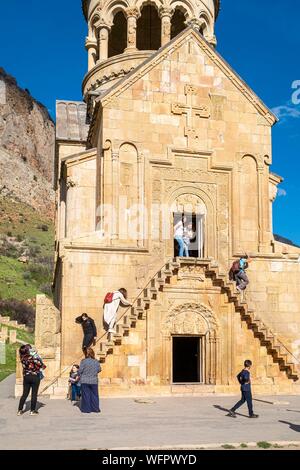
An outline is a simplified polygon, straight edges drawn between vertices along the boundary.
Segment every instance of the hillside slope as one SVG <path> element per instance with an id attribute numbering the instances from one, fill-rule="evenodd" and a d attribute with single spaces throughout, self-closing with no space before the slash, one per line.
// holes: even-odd
<path id="1" fill-rule="evenodd" d="M 54 205 L 53 177 L 54 165 L 55 133 L 55 126 L 46 108 L 32 97 L 28 91 L 20 88 L 15 79 L 0 68 L 0 191 L 0 195 L 16 198 L 30 205 L 42 214 L 53 217 Z"/>
<path id="2" fill-rule="evenodd" d="M 54 228 L 52 220 L 37 214 L 39 213 L 26 204 L 6 198 L 0 196 L 0 299 L 5 300 L 10 299 L 14 299 L 21 302 L 26 302 L 34 305 L 35 297 L 37 293 L 45 293 L 51 296 L 51 287 L 53 267 L 53 256 Z M 9 314 L 12 319 L 18 319 L 9 311 L 1 311 L 1 304 L 0 306 L 0 313 Z"/>

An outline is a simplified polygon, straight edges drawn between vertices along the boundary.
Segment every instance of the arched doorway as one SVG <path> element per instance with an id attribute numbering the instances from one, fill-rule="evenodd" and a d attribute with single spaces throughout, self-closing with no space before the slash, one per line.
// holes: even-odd
<path id="1" fill-rule="evenodd" d="M 181 256 L 199 258 L 205 258 L 205 246 L 206 218 L 207 212 L 206 207 L 202 200 L 197 196 L 192 194 L 185 194 L 176 198 L 172 206 L 172 217 L 174 236 L 174 257 Z M 183 255 L 180 249 L 181 242 L 179 237 L 183 236 L 184 246 L 184 250 Z"/>
<path id="2" fill-rule="evenodd" d="M 113 25 L 110 32 L 109 36 L 108 47 L 108 57 L 112 57 L 123 53 L 127 46 L 127 21 L 123 12 L 124 11 L 118 11 L 114 17 Z"/>
<path id="3" fill-rule="evenodd" d="M 161 20 L 158 13 L 157 9 L 154 5 L 148 4 L 144 5 L 141 11 L 141 15 L 137 22 L 137 50 L 158 50 L 161 46 Z"/>
<path id="4" fill-rule="evenodd" d="M 171 336 L 172 344 L 171 351 L 166 347 L 162 348 L 167 356 L 163 361 L 166 366 L 165 374 L 169 377 L 171 383 L 215 384 L 217 377 L 218 332 L 218 324 L 215 316 L 209 308 L 204 305 L 195 303 L 187 303 L 178 306 L 171 310 L 162 326 L 162 331 L 163 339 L 167 344 Z"/>
<path id="5" fill-rule="evenodd" d="M 186 27 L 185 20 L 186 22 L 185 14 L 180 8 L 176 8 L 171 20 L 171 39 L 172 39 L 177 36 L 180 32 L 184 30 Z"/>

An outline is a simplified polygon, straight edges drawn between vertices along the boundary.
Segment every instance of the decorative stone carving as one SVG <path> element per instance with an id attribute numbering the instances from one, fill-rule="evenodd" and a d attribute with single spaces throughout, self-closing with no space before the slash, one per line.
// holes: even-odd
<path id="1" fill-rule="evenodd" d="M 204 305 L 193 303 L 188 303 L 175 307 L 167 317 L 162 327 L 162 333 L 165 335 L 183 334 L 200 335 L 205 335 L 210 331 L 216 331 L 218 328 L 217 320 L 211 311 Z"/>
<path id="2" fill-rule="evenodd" d="M 196 127 L 197 125 L 195 119 L 197 117 L 206 119 L 210 117 L 210 107 L 208 102 L 197 106 L 193 105 L 193 96 L 198 95 L 197 87 L 192 85 L 185 85 L 186 104 L 173 103 L 171 106 L 171 112 L 176 115 L 186 115 L 186 124 L 184 134 L 187 138 L 187 145 L 189 148 L 190 141 L 193 141 L 199 138 L 200 136 L 199 132 Z"/>
<path id="3" fill-rule="evenodd" d="M 188 266 L 183 266 L 179 269 L 178 274 L 177 276 L 178 280 L 187 280 L 185 279 L 191 280 L 195 280 L 203 282 L 205 281 L 205 274 L 203 268 L 199 266 L 187 265 Z"/>
<path id="4" fill-rule="evenodd" d="M 59 344 L 60 337 L 61 323 L 60 313 L 53 304 L 51 300 L 44 295 L 38 295 L 37 297 L 36 316 L 35 343 L 38 349 L 43 348 L 47 349 L 52 348 L 56 348 Z"/>
<path id="5" fill-rule="evenodd" d="M 157 180 L 154 180 L 152 184 L 152 201 L 155 202 L 160 202 L 161 194 L 161 181 Z"/>
<path id="6" fill-rule="evenodd" d="M 136 7 L 130 7 L 125 10 L 125 13 L 128 19 L 130 17 L 135 17 L 136 19 L 139 18 L 140 14 L 140 12 L 138 8 Z"/>
<path id="7" fill-rule="evenodd" d="M 201 31 L 203 27 L 207 26 L 206 25 L 206 22 L 204 18 L 201 18 L 193 17 L 186 22 L 188 26 L 190 26 L 197 31 Z"/>
<path id="8" fill-rule="evenodd" d="M 206 214 L 206 207 L 202 200 L 196 195 L 192 194 L 184 194 L 178 197 L 177 197 L 175 202 L 174 203 L 172 208 L 173 212 L 191 213 L 200 214 Z"/>

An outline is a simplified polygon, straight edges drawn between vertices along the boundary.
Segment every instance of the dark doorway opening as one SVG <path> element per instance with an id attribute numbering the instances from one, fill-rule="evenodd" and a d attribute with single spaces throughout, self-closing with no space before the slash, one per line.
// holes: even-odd
<path id="1" fill-rule="evenodd" d="M 204 258 L 204 215 L 200 214 L 190 213 L 173 213 L 174 239 L 174 256 L 176 257 L 180 256 L 180 247 L 179 243 L 176 238 L 176 234 L 180 236 L 180 228 L 178 233 L 177 228 L 182 222 L 183 232 L 183 238 L 185 246 L 186 247 L 183 256 L 186 257 L 188 252 L 188 257 L 199 258 Z"/>
<path id="2" fill-rule="evenodd" d="M 158 50 L 161 46 L 161 20 L 159 16 L 158 12 L 155 6 L 151 5 L 145 5 L 142 9 L 140 18 L 137 21 L 137 50 Z"/>
<path id="3" fill-rule="evenodd" d="M 185 336 L 173 336 L 173 360 L 172 364 L 173 370 L 172 379 L 173 377 L 173 383 L 200 383 L 202 379 L 201 364 L 201 337 Z"/>
<path id="4" fill-rule="evenodd" d="M 119 11 L 114 18 L 113 25 L 110 32 L 109 36 L 108 47 L 108 58 L 116 55 L 122 54 L 127 46 L 127 21 L 123 12 Z"/>
<path id="5" fill-rule="evenodd" d="M 186 28 L 186 25 L 185 20 L 186 22 L 185 14 L 178 8 L 176 8 L 173 16 L 171 20 L 171 40 L 175 37 L 182 31 Z"/>

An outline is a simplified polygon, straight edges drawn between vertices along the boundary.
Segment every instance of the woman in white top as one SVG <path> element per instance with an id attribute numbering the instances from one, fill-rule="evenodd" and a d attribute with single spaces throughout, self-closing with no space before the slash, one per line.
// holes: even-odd
<path id="1" fill-rule="evenodd" d="M 178 221 L 174 226 L 174 238 L 177 242 L 179 246 L 179 252 L 178 256 L 181 257 L 183 257 L 185 252 L 185 245 L 183 237 L 184 237 L 184 224 L 186 221 L 186 217 L 184 217 Z"/>
<path id="2" fill-rule="evenodd" d="M 127 301 L 127 289 L 122 288 L 117 291 L 113 292 L 112 302 L 104 304 L 104 321 L 107 326 L 107 330 L 109 334 L 112 333 L 112 334 L 116 333 L 115 329 L 115 325 L 117 320 L 117 314 L 119 307 L 120 303 L 122 303 L 122 306 L 131 306 L 131 303 Z"/>

